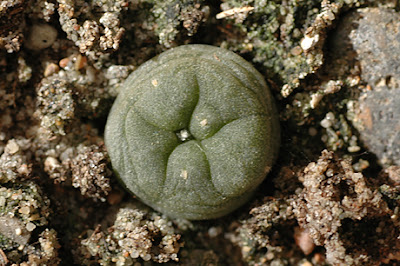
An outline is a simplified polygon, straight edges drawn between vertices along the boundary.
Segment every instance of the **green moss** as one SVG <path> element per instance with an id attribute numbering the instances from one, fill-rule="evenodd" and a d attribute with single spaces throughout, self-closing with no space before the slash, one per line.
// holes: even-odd
<path id="1" fill-rule="evenodd" d="M 144 64 L 128 78 L 111 110 L 106 126 L 105 139 L 114 170 L 129 190 L 135 194 L 150 206 L 173 217 L 192 219 L 207 219 L 219 217 L 228 213 L 244 203 L 265 177 L 276 157 L 279 145 L 279 130 L 278 119 L 271 95 L 261 75 L 247 62 L 232 52 L 216 47 L 204 45 L 186 45 L 167 51 Z"/>

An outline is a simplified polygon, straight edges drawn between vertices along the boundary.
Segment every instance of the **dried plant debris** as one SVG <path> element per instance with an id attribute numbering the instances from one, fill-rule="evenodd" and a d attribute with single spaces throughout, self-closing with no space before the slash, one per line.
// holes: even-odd
<path id="1" fill-rule="evenodd" d="M 91 232 L 89 238 L 82 240 L 84 256 L 97 262 L 101 265 L 108 265 L 112 264 L 121 265 L 132 265 L 136 262 L 145 261 L 151 261 L 161 263 L 171 261 L 179 261 L 177 254 L 183 243 L 180 239 L 180 235 L 176 234 L 171 222 L 164 218 L 152 213 L 139 209 L 133 205 L 119 209 L 113 225 L 105 231 L 102 231 L 98 228 Z M 84 261 L 84 263 L 89 263 L 89 261 Z"/>
<path id="2" fill-rule="evenodd" d="M 348 160 L 339 159 L 331 152 L 323 151 L 319 161 L 310 163 L 298 177 L 302 182 L 304 188 L 291 196 L 279 199 L 275 198 L 266 198 L 264 204 L 253 209 L 250 213 L 252 217 L 244 221 L 235 240 L 242 248 L 242 253 L 245 259 L 252 265 L 259 263 L 273 263 L 290 264 L 297 263 L 303 259 L 305 255 L 312 254 L 312 259 L 315 264 L 316 254 L 321 255 L 314 245 L 324 247 L 326 251 L 326 262 L 335 265 L 378 265 L 382 263 L 386 263 L 400 254 L 400 244 L 398 240 L 400 236 L 398 210 L 398 198 L 393 196 L 389 191 L 398 188 L 388 183 L 379 188 L 371 185 L 361 173 L 356 173 Z M 385 196 L 397 200 L 397 204 L 389 204 Z M 298 248 L 292 246 L 297 242 Z M 391 176 L 398 176 L 392 172 Z M 294 228 L 297 223 L 300 227 Z"/>

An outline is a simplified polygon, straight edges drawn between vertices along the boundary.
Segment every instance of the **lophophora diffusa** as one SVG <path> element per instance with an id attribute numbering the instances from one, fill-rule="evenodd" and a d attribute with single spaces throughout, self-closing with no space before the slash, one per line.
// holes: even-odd
<path id="1" fill-rule="evenodd" d="M 252 65 L 236 54 L 224 49 L 207 45 L 184 45 L 167 51 L 148 61 L 131 74 L 122 87 L 109 115 L 105 131 L 105 140 L 114 171 L 127 189 L 153 208 L 172 217 L 196 220 L 217 218 L 230 212 L 242 205 L 250 198 L 257 187 L 264 179 L 271 168 L 277 156 L 280 139 L 278 115 L 270 92 L 262 76 Z"/>

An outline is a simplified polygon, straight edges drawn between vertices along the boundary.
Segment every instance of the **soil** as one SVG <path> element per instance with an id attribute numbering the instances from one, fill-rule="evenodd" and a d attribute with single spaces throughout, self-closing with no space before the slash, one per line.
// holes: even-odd
<path id="1" fill-rule="evenodd" d="M 400 146 L 399 91 L 400 18 L 398 1 L 340 0 L 331 1 L 195 0 L 118 0 L 114 1 L 52 0 L 0 0 L 0 265 L 150 265 L 158 263 L 185 265 L 395 265 L 400 263 Z M 253 64 L 266 79 L 279 109 L 282 141 L 278 160 L 249 203 L 223 218 L 206 221 L 191 221 L 170 218 L 149 208 L 124 189 L 114 176 L 103 138 L 103 133 L 108 113 L 122 83 L 133 70 L 154 56 L 173 47 L 189 43 L 203 43 L 225 48 L 237 53 Z"/>

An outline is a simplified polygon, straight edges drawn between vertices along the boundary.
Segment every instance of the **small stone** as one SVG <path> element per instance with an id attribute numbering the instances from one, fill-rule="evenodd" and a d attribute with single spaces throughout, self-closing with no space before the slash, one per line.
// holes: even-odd
<path id="1" fill-rule="evenodd" d="M 294 46 L 296 47 L 292 48 L 290 52 L 291 54 L 296 56 L 301 54 L 303 50 L 302 49 L 300 46 Z"/>
<path id="2" fill-rule="evenodd" d="M 324 255 L 320 253 L 315 253 L 313 257 L 313 261 L 315 261 L 315 263 L 320 264 L 324 264 L 326 263 L 326 259 Z"/>
<path id="3" fill-rule="evenodd" d="M 87 62 L 87 58 L 86 57 L 81 55 L 82 54 L 79 54 L 76 59 L 74 66 L 76 71 L 80 70 L 81 69 L 85 66 L 86 66 Z"/>
<path id="4" fill-rule="evenodd" d="M 147 255 L 142 256 L 142 259 L 145 261 L 149 261 L 151 259 L 151 255 L 149 254 L 145 254 Z"/>
<path id="5" fill-rule="evenodd" d="M 13 139 L 11 139 L 7 144 L 5 148 L 5 152 L 9 153 L 10 154 L 14 154 L 18 152 L 20 148 L 16 141 Z"/>
<path id="6" fill-rule="evenodd" d="M 35 24 L 30 28 L 30 33 L 27 39 L 26 44 L 27 48 L 34 50 L 41 50 L 50 47 L 55 41 L 57 37 L 57 30 L 53 27 L 47 24 Z"/>
<path id="7" fill-rule="evenodd" d="M 131 257 L 134 258 L 138 258 L 139 256 L 139 252 L 135 250 L 134 249 L 131 253 Z"/>
<path id="8" fill-rule="evenodd" d="M 318 133 L 317 129 L 314 127 L 310 127 L 308 130 L 308 134 L 313 137 L 317 135 Z"/>
<path id="9" fill-rule="evenodd" d="M 123 197 L 123 193 L 122 192 L 118 192 L 112 191 L 107 197 L 107 202 L 112 205 L 115 205 L 121 202 Z"/>
<path id="10" fill-rule="evenodd" d="M 303 252 L 306 256 L 307 255 L 311 254 L 315 247 L 315 245 L 313 241 L 307 231 L 299 227 L 296 227 L 294 233 L 294 238 L 296 243 Z"/>
<path id="11" fill-rule="evenodd" d="M 60 164 L 56 158 L 50 156 L 46 158 L 44 162 L 44 169 L 46 172 L 50 172 L 54 170 L 55 169 L 60 166 Z"/>
<path id="12" fill-rule="evenodd" d="M 6 198 L 4 197 L 0 197 L 0 207 L 4 207 L 6 203 Z"/>
<path id="13" fill-rule="evenodd" d="M 31 169 L 30 168 L 27 164 L 22 164 L 17 170 L 18 173 L 22 175 L 26 175 L 25 176 L 29 175 Z"/>
<path id="14" fill-rule="evenodd" d="M 310 50 L 319 40 L 319 36 L 318 34 L 316 35 L 311 37 L 307 35 L 304 38 L 301 42 L 300 45 L 303 50 L 306 51 Z"/>
<path id="15" fill-rule="evenodd" d="M 26 225 L 26 229 L 30 232 L 32 232 L 36 227 L 36 225 L 34 223 L 30 222 Z"/>
<path id="16" fill-rule="evenodd" d="M 18 213 L 25 214 L 26 215 L 30 213 L 30 208 L 26 206 L 23 207 L 21 207 L 18 211 L 20 212 Z"/>
<path id="17" fill-rule="evenodd" d="M 64 58 L 59 61 L 59 65 L 61 68 L 65 68 L 68 64 L 70 60 L 69 58 Z"/>
<path id="18" fill-rule="evenodd" d="M 47 65 L 44 72 L 44 76 L 47 77 L 59 71 L 59 67 L 58 65 L 54 63 L 51 63 Z"/>
<path id="19" fill-rule="evenodd" d="M 22 232 L 21 228 L 16 228 L 15 230 L 15 234 L 18 236 L 19 236 L 23 233 Z"/>
<path id="20" fill-rule="evenodd" d="M 320 123 L 322 127 L 327 128 L 331 127 L 333 124 L 335 118 L 332 112 L 329 112 L 325 117 Z"/>
<path id="21" fill-rule="evenodd" d="M 359 152 L 361 148 L 358 146 L 349 146 L 348 148 L 348 152 L 352 153 Z"/>
<path id="22" fill-rule="evenodd" d="M 12 122 L 13 122 L 12 117 L 8 114 L 3 114 L 0 118 L 0 119 L 2 126 L 11 126 Z"/>
<path id="23" fill-rule="evenodd" d="M 29 240 L 30 236 L 30 235 L 25 229 L 25 227 L 23 223 L 19 219 L 15 217 L 5 216 L 0 216 L 0 234 L 10 239 L 18 244 L 23 245 L 27 244 Z"/>
<path id="24" fill-rule="evenodd" d="M 377 156 L 379 162 L 383 165 L 400 165 L 400 48 L 400 14 L 393 10 L 382 8 L 362 8 L 350 13 L 342 19 L 338 26 L 338 30 L 333 35 L 331 43 L 334 54 L 347 65 L 353 65 L 355 60 L 359 66 L 362 80 L 368 84 L 356 98 L 355 104 L 348 110 L 348 117 L 359 132 L 360 138 L 366 148 Z M 354 152 L 357 148 L 348 151 Z"/>
<path id="25" fill-rule="evenodd" d="M 208 235 L 212 238 L 217 237 L 221 232 L 221 228 L 217 227 L 213 227 L 215 226 L 211 227 L 208 230 Z"/>

